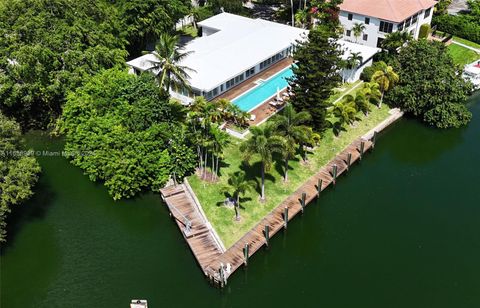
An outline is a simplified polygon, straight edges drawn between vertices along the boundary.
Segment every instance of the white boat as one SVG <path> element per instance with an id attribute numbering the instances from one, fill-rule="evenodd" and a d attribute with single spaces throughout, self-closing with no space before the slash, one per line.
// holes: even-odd
<path id="1" fill-rule="evenodd" d="M 464 67 L 463 78 L 472 82 L 474 86 L 475 89 L 480 89 L 480 61 L 476 61 Z"/>
<path id="2" fill-rule="evenodd" d="M 136 299 L 132 299 L 130 304 L 130 308 L 148 308 L 148 305 L 147 300 Z"/>

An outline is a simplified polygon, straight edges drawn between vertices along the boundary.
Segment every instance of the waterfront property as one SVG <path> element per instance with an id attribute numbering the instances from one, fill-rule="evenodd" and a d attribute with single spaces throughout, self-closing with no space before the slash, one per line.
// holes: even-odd
<path id="1" fill-rule="evenodd" d="M 170 89 L 171 96 L 186 104 L 192 102 L 195 96 L 203 96 L 208 100 L 223 97 L 229 98 L 243 110 L 252 112 L 287 87 L 287 78 L 292 76 L 292 72 L 288 67 L 292 64 L 291 57 L 297 42 L 306 39 L 308 30 L 298 28 L 260 19 L 253 19 L 227 13 L 221 13 L 198 23 L 201 36 L 191 41 L 184 46 L 184 52 L 191 52 L 181 64 L 191 69 L 188 81 L 192 90 L 180 89 Z M 346 82 L 357 81 L 364 67 L 371 66 L 373 55 L 380 50 L 376 48 L 339 40 L 339 46 L 344 51 L 343 58 L 348 59 L 352 53 L 360 54 L 362 59 L 354 68 L 346 69 L 341 72 Z M 153 52 L 127 62 L 132 73 L 138 73 L 151 70 L 157 60 Z M 248 94 L 237 89 L 244 89 Z"/>
<path id="2" fill-rule="evenodd" d="M 420 27 L 424 24 L 430 24 L 432 19 L 433 11 L 436 1 L 432 0 L 344 0 L 340 7 L 340 14 L 339 19 L 344 28 L 343 39 L 372 47 L 380 47 L 382 41 L 387 34 L 398 31 L 405 31 L 410 33 L 414 38 L 418 38 Z M 356 24 L 361 24 L 365 27 L 360 36 L 355 37 L 353 29 Z"/>
<path id="3" fill-rule="evenodd" d="M 296 41 L 304 39 L 306 30 L 260 19 L 254 19 L 227 13 L 221 13 L 198 23 L 200 30 L 201 36 L 185 45 L 185 52 L 193 52 L 180 64 L 191 69 L 189 81 L 192 91 L 188 91 L 184 89 L 171 89 L 171 95 L 185 103 L 191 102 L 195 96 L 204 96 L 208 101 L 231 89 L 237 85 L 265 70 L 291 55 Z M 151 69 L 156 60 L 154 54 L 148 54 L 127 62 L 133 72 L 145 71 Z"/>

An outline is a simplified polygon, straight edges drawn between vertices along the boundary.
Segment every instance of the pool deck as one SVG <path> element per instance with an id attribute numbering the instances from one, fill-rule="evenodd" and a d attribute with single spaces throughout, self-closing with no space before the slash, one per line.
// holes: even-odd
<path id="1" fill-rule="evenodd" d="M 259 79 L 267 79 L 286 68 L 290 66 L 293 62 L 292 58 L 286 58 L 276 63 L 264 71 L 263 71 L 241 83 L 228 91 L 227 91 L 215 99 L 226 98 L 224 99 L 232 100 L 242 94 L 249 90 L 257 85 L 255 82 Z M 257 125 L 265 120 L 275 113 L 278 109 L 270 105 L 267 101 L 254 109 L 249 113 L 255 116 L 255 120 L 249 122 L 250 125 Z"/>

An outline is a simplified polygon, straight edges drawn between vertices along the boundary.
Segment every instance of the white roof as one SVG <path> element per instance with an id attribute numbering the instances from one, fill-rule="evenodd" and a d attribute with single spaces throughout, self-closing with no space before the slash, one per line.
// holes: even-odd
<path id="1" fill-rule="evenodd" d="M 198 23 L 202 27 L 220 30 L 208 36 L 203 36 L 193 40 L 186 45 L 184 51 L 194 51 L 180 64 L 196 71 L 189 73 L 191 86 L 204 91 L 208 91 L 214 88 L 281 51 L 302 38 L 302 34 L 307 32 L 307 30 L 293 27 L 260 19 L 254 19 L 227 13 L 221 13 Z M 153 55 L 146 55 L 132 60 L 126 63 L 141 70 L 148 70 L 154 57 Z"/>
<path id="2" fill-rule="evenodd" d="M 303 29 L 259 19 L 254 19 L 227 13 L 221 13 L 198 23 L 201 27 L 219 30 L 212 34 L 194 39 L 185 46 L 184 52 L 193 51 L 181 64 L 194 70 L 194 72 L 189 72 L 191 86 L 202 91 L 209 91 L 268 58 L 287 48 L 298 40 L 304 40 L 309 31 Z M 347 58 L 351 52 L 360 52 L 364 61 L 376 54 L 380 49 L 339 40 L 338 42 L 345 51 L 343 58 Z M 156 60 L 154 54 L 148 54 L 127 62 L 128 65 L 141 70 L 148 70 Z"/>
<path id="3" fill-rule="evenodd" d="M 361 56 L 363 60 L 361 61 L 364 62 L 372 57 L 382 49 L 358 44 L 342 40 L 338 40 L 337 42 L 341 47 L 343 51 L 342 59 L 345 60 L 350 56 L 350 54 L 358 52 Z"/>

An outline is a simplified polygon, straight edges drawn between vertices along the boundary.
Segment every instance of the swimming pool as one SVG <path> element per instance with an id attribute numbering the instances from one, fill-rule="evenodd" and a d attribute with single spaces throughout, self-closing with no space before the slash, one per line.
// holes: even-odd
<path id="1" fill-rule="evenodd" d="M 266 80 L 261 80 L 259 84 L 253 88 L 232 100 L 233 103 L 239 107 L 244 111 L 250 111 L 255 108 L 268 99 L 276 94 L 277 89 L 282 90 L 287 87 L 288 83 L 286 79 L 293 76 L 293 71 L 290 67 L 283 70 Z"/>

